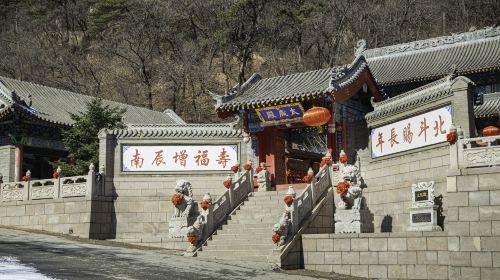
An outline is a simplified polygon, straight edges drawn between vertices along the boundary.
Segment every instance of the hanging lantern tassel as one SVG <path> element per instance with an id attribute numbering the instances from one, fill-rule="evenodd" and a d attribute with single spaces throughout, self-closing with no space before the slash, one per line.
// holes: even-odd
<path id="1" fill-rule="evenodd" d="M 326 124 L 330 120 L 331 116 L 330 112 L 327 108 L 319 107 L 313 107 L 305 112 L 303 116 L 304 125 L 316 127 L 319 126 Z"/>

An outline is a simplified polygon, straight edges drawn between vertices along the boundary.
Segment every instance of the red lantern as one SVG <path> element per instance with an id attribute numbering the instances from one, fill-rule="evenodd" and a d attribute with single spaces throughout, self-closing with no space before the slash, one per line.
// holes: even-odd
<path id="1" fill-rule="evenodd" d="M 455 132 L 449 132 L 447 135 L 447 140 L 450 144 L 454 144 L 456 141 L 458 137 L 457 133 Z"/>
<path id="2" fill-rule="evenodd" d="M 483 129 L 483 136 L 495 136 L 499 134 L 499 128 L 498 128 L 494 126 L 488 126 Z"/>
<path id="3" fill-rule="evenodd" d="M 291 206 L 294 200 L 293 196 L 291 195 L 287 195 L 284 197 L 284 201 L 287 206 Z"/>
<path id="4" fill-rule="evenodd" d="M 53 174 L 52 173 L 54 179 L 58 179 L 60 177 L 60 173 L 56 171 L 54 171 Z"/>
<path id="5" fill-rule="evenodd" d="M 181 205 L 183 201 L 183 195 L 178 193 L 177 193 L 172 196 L 171 201 L 174 205 Z"/>
<path id="6" fill-rule="evenodd" d="M 304 175 L 303 181 L 308 184 L 311 183 L 314 177 L 310 175 L 306 175 L 305 177 Z"/>
<path id="7" fill-rule="evenodd" d="M 27 182 L 30 180 L 30 177 L 26 175 L 22 177 L 22 181 Z"/>
<path id="8" fill-rule="evenodd" d="M 303 120 L 305 125 L 310 126 L 320 126 L 327 123 L 330 120 L 331 116 L 330 112 L 327 108 L 319 107 L 313 107 L 305 112 L 303 116 Z"/>
<path id="9" fill-rule="evenodd" d="M 348 162 L 348 158 L 346 154 L 341 154 L 339 160 L 341 163 L 346 164 Z"/>
<path id="10" fill-rule="evenodd" d="M 342 196 L 344 196 L 347 192 L 350 186 L 350 184 L 349 183 L 345 181 L 342 181 L 338 183 L 336 190 L 336 192 Z"/>
<path id="11" fill-rule="evenodd" d="M 192 235 L 188 236 L 187 237 L 188 241 L 192 244 L 194 244 L 196 242 L 197 238 L 196 236 Z"/>
<path id="12" fill-rule="evenodd" d="M 228 189 L 231 187 L 232 183 L 232 181 L 230 180 L 225 180 L 223 183 L 224 187 Z"/>
<path id="13" fill-rule="evenodd" d="M 243 166 L 244 170 L 249 171 L 253 168 L 252 167 L 250 164 L 246 164 Z"/>
<path id="14" fill-rule="evenodd" d="M 204 210 L 208 209 L 209 205 L 209 202 L 205 200 L 202 200 L 200 203 L 200 207 Z"/>
<path id="15" fill-rule="evenodd" d="M 280 239 L 280 235 L 276 233 L 272 235 L 272 240 L 274 243 L 278 243 Z"/>

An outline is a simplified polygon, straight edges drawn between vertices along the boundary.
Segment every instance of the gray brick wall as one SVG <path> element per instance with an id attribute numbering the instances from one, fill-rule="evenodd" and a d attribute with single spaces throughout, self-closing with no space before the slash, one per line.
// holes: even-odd
<path id="1" fill-rule="evenodd" d="M 367 152 L 360 152 L 361 162 L 361 172 L 367 186 L 363 191 L 363 195 L 366 199 L 367 205 L 370 211 L 374 216 L 374 226 L 375 232 L 389 231 L 396 232 L 404 232 L 409 223 L 409 211 L 411 200 L 411 185 L 421 181 L 435 181 L 435 195 L 446 197 L 446 174 L 449 164 L 449 148 L 447 143 L 430 149 L 414 152 L 379 160 L 372 160 L 368 158 Z M 390 229 L 387 228 L 387 221 L 383 229 L 382 225 L 385 219 L 390 221 Z M 444 206 L 443 216 L 447 216 L 447 210 Z"/>
<path id="2" fill-rule="evenodd" d="M 194 144 L 239 144 L 239 163 L 246 163 L 250 157 L 251 149 L 251 143 L 243 143 L 242 138 L 193 138 L 189 139 L 169 138 L 148 138 L 138 137 L 122 139 L 116 139 L 110 136 L 100 135 L 100 162 L 105 163 L 106 177 L 106 189 L 105 193 L 107 197 L 113 197 L 112 215 L 115 223 L 114 240 L 138 245 L 176 249 L 187 249 L 189 243 L 182 238 L 168 239 L 168 224 L 174 208 L 171 202 L 171 197 L 174 193 L 174 188 L 177 180 L 185 179 L 191 182 L 195 201 L 199 203 L 206 192 L 210 193 L 214 201 L 226 190 L 223 183 L 230 171 L 214 172 L 170 172 L 151 174 L 125 173 L 121 172 L 121 154 L 120 143 L 135 144 Z"/>
<path id="3" fill-rule="evenodd" d="M 448 266 L 450 259 L 448 248 L 447 232 L 409 232 L 407 233 L 376 233 L 354 234 L 306 234 L 302 236 L 303 257 L 306 269 L 344 274 L 361 277 L 378 278 L 417 279 L 448 279 Z"/>
<path id="4" fill-rule="evenodd" d="M 457 279 L 500 279 L 500 263 L 498 259 L 500 255 L 500 172 L 486 168 L 476 168 L 461 171 L 468 174 L 448 177 L 448 198 L 446 202 L 448 206 L 448 244 L 450 252 L 450 268 L 449 272 L 450 278 Z"/>
<path id="5" fill-rule="evenodd" d="M 72 198 L 46 199 L 12 202 L 4 202 L 0 203 L 0 224 L 4 226 L 10 226 L 18 228 L 33 229 L 64 234 L 70 234 L 70 230 L 72 235 L 84 238 L 89 238 L 91 232 L 90 228 L 93 221 L 91 215 L 91 209 L 92 201 L 84 197 Z"/>

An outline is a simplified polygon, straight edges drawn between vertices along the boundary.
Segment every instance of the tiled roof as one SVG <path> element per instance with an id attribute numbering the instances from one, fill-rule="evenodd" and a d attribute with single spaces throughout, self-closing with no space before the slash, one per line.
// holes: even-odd
<path id="1" fill-rule="evenodd" d="M 417 106 L 421 106 L 447 96 L 452 95 L 451 86 L 458 80 L 463 80 L 469 83 L 473 83 L 468 78 L 461 76 L 454 78 L 450 76 L 433 82 L 405 93 L 385 100 L 377 103 L 373 103 L 374 109 L 373 111 L 366 114 L 365 117 L 368 122 L 383 118 Z"/>
<path id="2" fill-rule="evenodd" d="M 180 124 L 176 125 L 138 124 L 130 125 L 126 128 L 122 129 L 106 130 L 101 131 L 101 134 L 108 134 L 115 135 L 118 137 L 148 137 L 152 138 L 157 137 L 164 137 L 187 138 L 197 137 L 212 138 L 221 138 L 234 137 L 238 138 L 243 136 L 243 133 L 241 129 L 236 129 L 237 121 L 232 123 L 218 124 Z"/>
<path id="3" fill-rule="evenodd" d="M 381 86 L 385 86 L 436 79 L 446 76 L 453 71 L 460 76 L 478 72 L 500 69 L 500 26 L 482 29 L 475 31 L 456 34 L 379 48 L 363 50 L 365 45 L 362 41 L 358 43 L 359 48 L 357 54 L 364 55 L 373 74 Z"/>
<path id="4" fill-rule="evenodd" d="M 474 107 L 474 112 L 476 117 L 500 116 L 500 92 L 495 92 L 497 93 L 492 93 L 484 94 L 483 97 L 483 104 L 475 106 Z"/>
<path id="5" fill-rule="evenodd" d="M 0 108 L 0 115 L 7 113 L 13 110 L 20 110 L 42 120 L 58 124 L 67 125 L 71 125 L 73 122 L 70 117 L 70 113 L 77 113 L 85 110 L 85 104 L 93 99 L 93 97 L 72 92 L 23 81 L 8 78 L 0 76 L 0 102 L 6 105 L 4 108 Z M 146 123 L 169 124 L 186 124 L 175 112 L 168 110 L 162 112 L 151 110 L 144 108 L 107 100 L 103 100 L 103 103 L 112 107 L 120 107 L 126 109 L 124 123 Z"/>
<path id="6" fill-rule="evenodd" d="M 317 98 L 333 92 L 349 85 L 358 77 L 363 70 L 367 69 L 366 61 L 363 56 L 358 56 L 352 64 L 306 72 L 299 73 L 263 79 L 258 80 L 247 86 L 246 90 L 239 93 L 231 93 L 220 98 L 222 102 L 218 104 L 217 111 L 228 111 L 246 108 L 262 107 L 276 103 L 283 103 Z"/>

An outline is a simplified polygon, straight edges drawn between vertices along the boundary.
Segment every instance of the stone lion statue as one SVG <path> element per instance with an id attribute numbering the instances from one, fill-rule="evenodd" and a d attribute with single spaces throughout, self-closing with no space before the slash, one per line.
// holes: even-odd
<path id="1" fill-rule="evenodd" d="M 340 181 L 337 187 L 337 192 L 339 193 L 341 200 L 338 204 L 339 209 L 360 209 L 362 201 L 362 190 L 363 180 L 360 174 L 359 169 L 356 165 L 352 165 L 346 164 L 340 171 Z"/>
<path id="2" fill-rule="evenodd" d="M 186 180 L 182 179 L 177 181 L 174 189 L 176 193 L 182 195 L 182 203 L 178 205 L 174 205 L 174 212 L 172 216 L 173 218 L 180 217 L 187 217 L 192 215 L 193 209 L 193 204 L 194 206 L 192 195 L 193 197 L 192 187 L 190 182 Z"/>
<path id="3" fill-rule="evenodd" d="M 290 212 L 286 211 L 282 214 L 278 224 L 277 222 L 273 227 L 273 232 L 275 232 L 275 234 L 278 234 L 280 238 L 277 245 L 281 246 L 285 244 L 291 222 Z"/>

